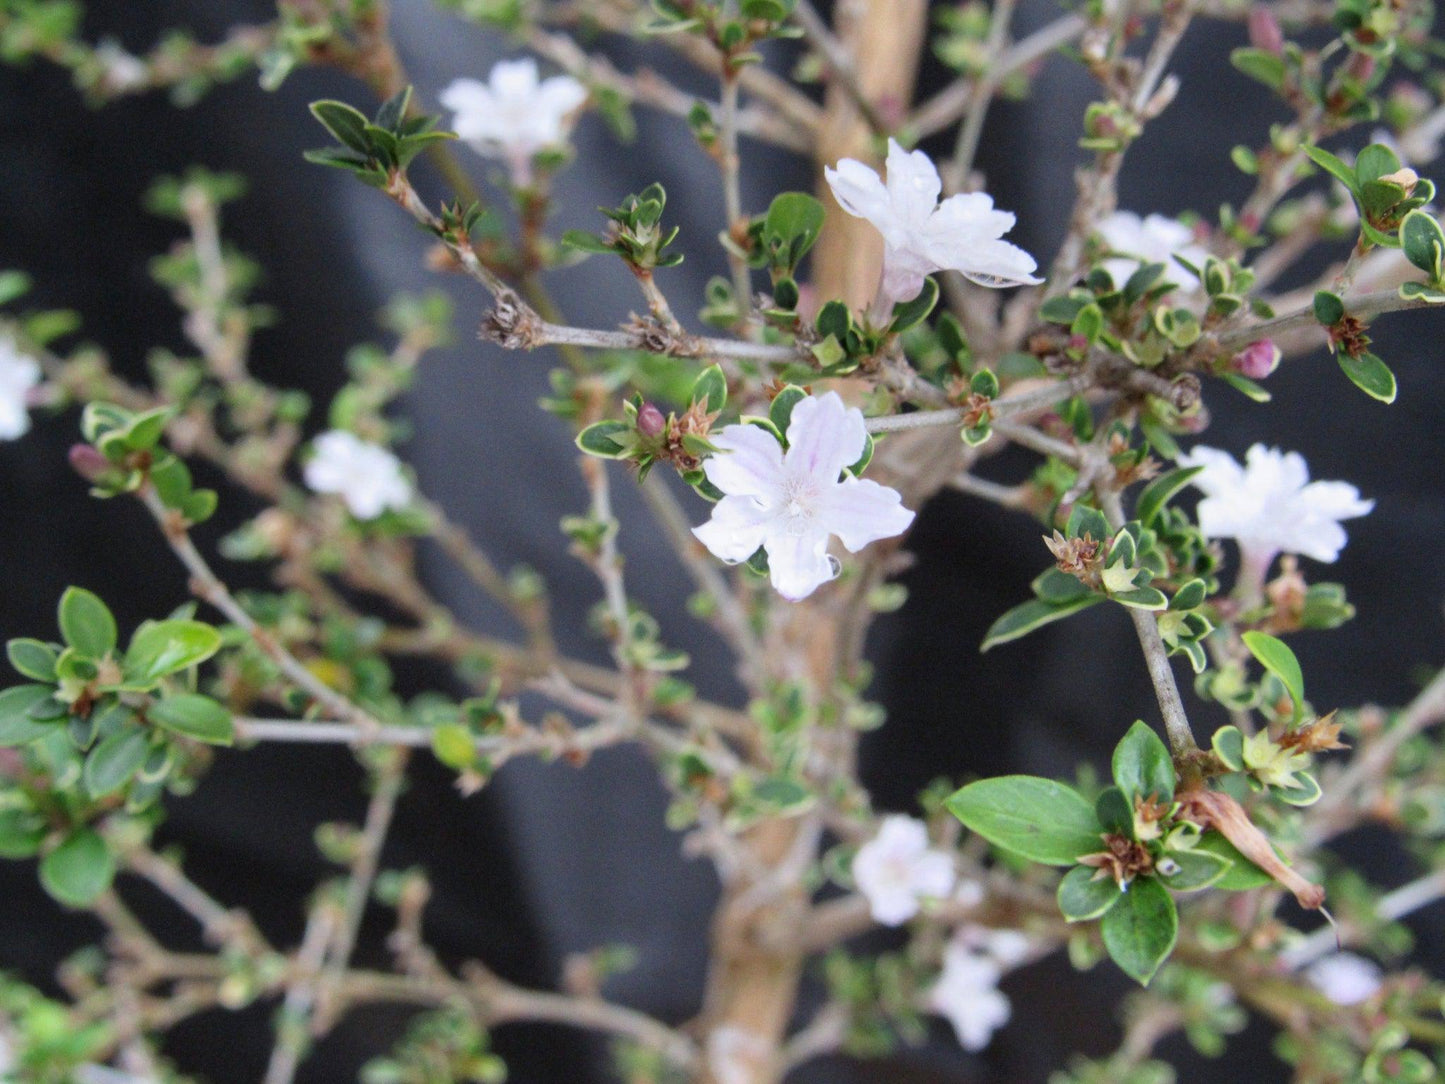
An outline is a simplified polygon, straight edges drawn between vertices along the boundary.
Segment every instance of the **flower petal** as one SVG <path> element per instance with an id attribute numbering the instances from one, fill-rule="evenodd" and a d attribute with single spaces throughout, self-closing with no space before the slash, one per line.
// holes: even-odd
<path id="1" fill-rule="evenodd" d="M 895 218 L 889 193 L 878 173 L 856 159 L 844 158 L 838 162 L 836 169 L 824 167 L 825 178 L 841 208 L 852 216 L 866 219 L 882 229 L 884 223 L 893 223 Z"/>
<path id="2" fill-rule="evenodd" d="M 745 561 L 762 545 L 770 523 L 776 514 L 752 498 L 744 496 L 726 496 L 714 506 L 710 520 L 693 529 L 693 534 L 714 556 L 726 562 L 735 563 Z"/>
<path id="3" fill-rule="evenodd" d="M 800 600 L 837 575 L 838 565 L 827 553 L 827 535 L 821 531 L 811 531 L 796 533 L 775 530 L 768 533 L 764 543 L 768 558 L 772 585 L 783 597 L 792 601 Z"/>
<path id="4" fill-rule="evenodd" d="M 795 477 L 801 475 L 823 484 L 836 482 L 844 469 L 861 458 L 866 444 L 866 427 L 860 409 L 846 407 L 838 393 L 828 392 L 820 396 L 812 396 L 799 401 L 793 409 L 787 433 L 789 448 L 785 458 L 787 474 Z"/>
<path id="5" fill-rule="evenodd" d="M 886 185 L 894 213 L 911 228 L 924 229 L 934 211 L 941 191 L 941 178 L 932 160 L 922 151 L 907 152 L 890 137 L 886 162 L 887 176 Z"/>
<path id="6" fill-rule="evenodd" d="M 768 506 L 776 503 L 783 470 L 783 451 L 777 440 L 762 427 L 751 425 L 729 425 L 710 439 L 721 452 L 708 457 L 702 466 L 707 479 L 725 494 L 757 498 Z"/>
<path id="7" fill-rule="evenodd" d="M 830 533 L 837 535 L 849 552 L 857 552 L 873 541 L 898 535 L 907 529 L 915 519 L 915 512 L 902 507 L 900 493 L 870 480 L 851 479 L 836 486 L 821 496 L 818 515 L 820 524 Z"/>

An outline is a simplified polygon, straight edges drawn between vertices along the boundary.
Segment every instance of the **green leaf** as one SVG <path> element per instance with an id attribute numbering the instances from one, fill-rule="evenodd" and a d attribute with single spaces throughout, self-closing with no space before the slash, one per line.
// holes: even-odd
<path id="1" fill-rule="evenodd" d="M 1132 802 L 1118 786 L 1104 788 L 1099 795 L 1095 803 L 1095 814 L 1102 827 L 1108 832 L 1133 838 L 1135 834 L 1134 829 L 1134 815 Z"/>
<path id="2" fill-rule="evenodd" d="M 591 232 L 577 229 L 568 229 L 562 235 L 560 241 L 563 246 L 590 253 L 608 253 L 614 251 L 614 245 L 602 237 Z"/>
<path id="3" fill-rule="evenodd" d="M 36 681 L 54 683 L 56 679 L 56 663 L 59 655 L 50 645 L 34 639 L 19 638 L 9 641 L 7 645 L 7 654 L 12 667 L 22 675 Z"/>
<path id="4" fill-rule="evenodd" d="M 1279 90 L 1283 85 L 1286 74 L 1285 60 L 1280 56 L 1264 49 L 1249 47 L 1241 47 L 1233 50 L 1230 55 L 1230 62 L 1233 67 L 1252 78 L 1275 90 Z"/>
<path id="5" fill-rule="evenodd" d="M 1028 601 L 1005 612 L 990 627 L 979 650 L 986 652 L 997 645 L 1018 639 L 1047 624 L 1060 620 L 1102 601 L 1101 596 L 1090 593 L 1069 601 L 1055 603 L 1037 599 Z"/>
<path id="6" fill-rule="evenodd" d="M 1437 281 L 1440 275 L 1442 258 L 1445 254 L 1445 232 L 1433 216 L 1422 210 L 1412 210 L 1403 219 L 1399 228 L 1399 238 L 1402 250 L 1409 262 L 1429 275 L 1432 281 Z"/>
<path id="7" fill-rule="evenodd" d="M 1186 611 L 1195 609 L 1203 603 L 1207 594 L 1207 586 L 1204 580 L 1196 578 L 1188 581 L 1179 587 L 1170 602 L 1169 607 L 1170 611 Z"/>
<path id="8" fill-rule="evenodd" d="M 234 726 L 231 714 L 224 706 L 211 698 L 195 694 L 179 694 L 153 704 L 146 710 L 147 718 L 168 730 L 210 744 L 230 746 L 234 739 Z"/>
<path id="9" fill-rule="evenodd" d="M 1312 775 L 1306 772 L 1297 772 L 1294 777 L 1298 785 L 1294 787 L 1273 787 L 1272 793 L 1286 803 L 1299 807 L 1311 806 L 1322 797 L 1322 788 Z"/>
<path id="10" fill-rule="evenodd" d="M 963 787 L 946 801 L 947 808 L 968 828 L 997 846 L 1031 860 L 1050 865 L 1073 865 L 1079 856 L 1100 850 L 1101 827 L 1092 807 L 1077 791 L 1053 780 L 1029 776 L 1017 775 L 981 780 Z"/>
<path id="11" fill-rule="evenodd" d="M 1151 611 L 1158 611 L 1167 609 L 1169 598 L 1156 588 L 1149 586 L 1145 586 L 1126 591 L 1113 593 L 1109 596 L 1111 600 L 1126 606 L 1133 608 Z"/>
<path id="12" fill-rule="evenodd" d="M 1197 853 L 1208 853 L 1228 860 L 1231 864 L 1224 874 L 1213 883 L 1213 887 L 1229 891 L 1242 891 L 1269 886 L 1274 883 L 1273 877 L 1248 859 L 1240 852 L 1221 834 L 1212 830 L 1204 833 L 1192 849 Z"/>
<path id="13" fill-rule="evenodd" d="M 96 745 L 87 756 L 84 767 L 83 778 L 86 789 L 92 798 L 101 798 L 128 783 L 145 761 L 149 747 L 148 737 L 141 727 L 127 725 Z"/>
<path id="14" fill-rule="evenodd" d="M 118 634 L 115 620 L 108 608 L 95 594 L 78 587 L 70 587 L 62 596 L 59 606 L 59 626 L 65 641 L 79 653 L 89 658 L 98 660 L 104 658 L 116 645 Z"/>
<path id="15" fill-rule="evenodd" d="M 1162 804 L 1173 801 L 1176 780 L 1172 759 L 1166 746 L 1154 730 L 1141 720 L 1135 722 L 1113 751 L 1112 772 L 1115 783 L 1131 799 L 1153 797 Z"/>
<path id="16" fill-rule="evenodd" d="M 802 388 L 795 385 L 786 385 L 773 400 L 769 407 L 769 419 L 779 435 L 786 436 L 793 411 L 797 404 L 807 397 L 807 392 Z"/>
<path id="17" fill-rule="evenodd" d="M 894 334 L 900 333 L 913 327 L 925 320 L 937 303 L 939 296 L 939 287 L 932 278 L 925 278 L 922 290 L 913 300 L 894 305 L 889 331 Z"/>
<path id="18" fill-rule="evenodd" d="M 1256 382 L 1237 373 L 1231 372 L 1217 374 L 1221 380 L 1254 402 L 1259 403 L 1265 403 L 1272 401 L 1272 393 Z"/>
<path id="19" fill-rule="evenodd" d="M 784 266 L 791 270 L 813 245 L 822 229 L 825 217 L 823 204 L 813 196 L 800 192 L 786 192 L 778 195 L 771 202 L 764 221 L 764 236 L 766 240 L 776 243 Z"/>
<path id="20" fill-rule="evenodd" d="M 52 686 L 37 684 L 27 684 L 0 691 L 0 747 L 24 745 L 55 732 L 57 727 L 58 719 L 37 719 L 30 713 L 33 709 L 49 700 L 54 705 Z M 61 718 L 66 714 L 61 707 Z"/>
<path id="21" fill-rule="evenodd" d="M 1031 589 L 1038 598 L 1044 601 L 1055 604 L 1093 595 L 1092 591 L 1076 577 L 1054 566 L 1047 569 L 1031 582 Z"/>
<path id="22" fill-rule="evenodd" d="M 727 384 L 726 379 L 720 367 L 714 363 L 702 371 L 694 382 L 691 392 L 691 402 L 705 402 L 708 412 L 719 412 L 725 408 L 727 401 Z"/>
<path id="23" fill-rule="evenodd" d="M 115 863 L 102 838 L 91 828 L 79 828 L 70 834 L 64 841 L 41 860 L 39 870 L 41 883 L 49 894 L 63 904 L 78 908 L 90 905 L 111 886 L 115 872 Z"/>
<path id="24" fill-rule="evenodd" d="M 47 824 L 42 816 L 25 810 L 12 808 L 0 811 L 0 857 L 13 860 L 31 858 L 38 853 L 47 831 Z"/>
<path id="25" fill-rule="evenodd" d="M 1398 290 L 1399 296 L 1406 300 L 1416 300 L 1431 304 L 1440 304 L 1445 303 L 1445 291 L 1422 283 L 1412 281 L 1401 284 Z"/>
<path id="26" fill-rule="evenodd" d="M 1075 504 L 1066 524 L 1065 533 L 1068 538 L 1079 538 L 1087 535 L 1098 543 L 1112 537 L 1114 532 L 1110 528 L 1104 515 L 1099 509 L 1083 504 Z"/>
<path id="27" fill-rule="evenodd" d="M 1342 299 L 1335 294 L 1325 291 L 1318 291 L 1313 297 L 1313 310 L 1315 318 L 1319 323 L 1325 326 L 1332 326 L 1340 322 L 1344 317 L 1346 312 Z"/>
<path id="28" fill-rule="evenodd" d="M 1123 971 L 1142 985 L 1147 985 L 1174 947 L 1178 930 L 1178 916 L 1174 901 L 1162 884 L 1152 878 L 1144 877 L 1132 882 L 1120 901 L 1105 913 L 1101 926 L 1104 945 L 1110 956 Z"/>
<path id="29" fill-rule="evenodd" d="M 1284 684 L 1294 704 L 1295 718 L 1299 717 L 1304 701 L 1303 675 L 1298 661 L 1293 652 L 1283 641 L 1266 633 L 1251 629 L 1241 635 L 1246 646 L 1258 661 Z"/>
<path id="30" fill-rule="evenodd" d="M 123 664 L 127 683 L 152 684 L 163 677 L 199 663 L 213 656 L 222 644 L 221 634 L 213 627 L 201 622 L 186 619 L 144 623 L 132 637 Z"/>
<path id="31" fill-rule="evenodd" d="M 1232 771 L 1242 771 L 1244 767 L 1243 752 L 1243 733 L 1233 725 L 1219 728 L 1212 737 L 1211 746 L 1216 756 Z"/>
<path id="32" fill-rule="evenodd" d="M 1391 370 L 1380 358 L 1370 352 L 1363 352 L 1355 359 L 1340 351 L 1336 356 L 1337 361 L 1344 373 L 1354 384 L 1371 397 L 1388 404 L 1395 400 L 1397 392 L 1396 380 Z"/>
<path id="33" fill-rule="evenodd" d="M 1314 163 L 1341 182 L 1353 195 L 1358 195 L 1358 182 L 1354 171 L 1335 155 L 1316 146 L 1307 145 L 1302 148 L 1304 152 Z"/>
<path id="34" fill-rule="evenodd" d="M 1097 876 L 1100 872 L 1088 866 L 1077 866 L 1065 875 L 1058 886 L 1057 899 L 1060 910 L 1066 920 L 1071 923 L 1099 918 L 1117 903 L 1124 895 L 1115 881 L 1107 875 Z"/>
<path id="35" fill-rule="evenodd" d="M 1356 158 L 1354 169 L 1355 176 L 1360 185 L 1375 181 L 1384 176 L 1395 173 L 1401 169 L 1401 163 L 1396 153 L 1383 143 L 1372 143 L 1361 150 Z"/>
<path id="36" fill-rule="evenodd" d="M 605 420 L 593 424 L 582 430 L 576 439 L 577 446 L 588 454 L 604 458 L 618 459 L 627 457 L 632 451 L 634 444 L 634 431 L 632 426 L 624 422 L 612 420 Z"/>
<path id="37" fill-rule="evenodd" d="M 1215 885 L 1229 872 L 1232 862 L 1226 857 L 1207 851 L 1194 849 L 1168 852 L 1162 861 L 1172 860 L 1178 867 L 1177 871 L 1165 875 L 1161 871 L 1160 878 L 1168 887 L 1177 891 L 1196 891 Z"/>
<path id="38" fill-rule="evenodd" d="M 361 154 L 369 154 L 369 145 L 365 137 L 365 132 L 368 122 L 364 114 L 342 102 L 331 100 L 320 100 L 310 104 L 309 108 L 314 117 L 343 145 Z"/>
<path id="39" fill-rule="evenodd" d="M 1196 476 L 1204 467 L 1189 467 L 1171 470 L 1154 479 L 1141 491 L 1135 506 L 1135 518 L 1146 527 L 1151 526 L 1168 502 Z"/>
<path id="40" fill-rule="evenodd" d="M 462 723 L 447 723 L 436 727 L 432 732 L 431 746 L 434 756 L 445 766 L 460 771 L 473 767 L 477 760 L 477 749 L 475 735 Z"/>

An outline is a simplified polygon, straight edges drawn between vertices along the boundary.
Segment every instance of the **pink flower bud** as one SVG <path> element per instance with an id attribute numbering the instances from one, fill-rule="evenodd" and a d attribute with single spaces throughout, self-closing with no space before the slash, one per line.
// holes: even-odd
<path id="1" fill-rule="evenodd" d="M 1248 33 L 1250 42 L 1254 47 L 1278 56 L 1283 53 L 1284 36 L 1281 28 L 1274 14 L 1269 8 L 1262 6 L 1254 6 L 1248 14 Z"/>
<path id="2" fill-rule="evenodd" d="M 1262 339 L 1251 344 L 1233 357 L 1231 364 L 1233 369 L 1247 378 L 1258 380 L 1269 376 L 1277 367 L 1281 358 L 1281 352 L 1270 339 Z"/>
<path id="3" fill-rule="evenodd" d="M 655 405 L 650 403 L 644 403 L 638 412 L 637 421 L 637 428 L 640 434 L 646 437 L 657 437 L 662 435 L 666 428 L 666 419 L 661 410 Z"/>
<path id="4" fill-rule="evenodd" d="M 97 483 L 109 472 L 113 469 L 113 465 L 94 447 L 88 444 L 78 443 L 69 448 L 68 457 L 71 466 L 81 477 L 92 483 Z"/>

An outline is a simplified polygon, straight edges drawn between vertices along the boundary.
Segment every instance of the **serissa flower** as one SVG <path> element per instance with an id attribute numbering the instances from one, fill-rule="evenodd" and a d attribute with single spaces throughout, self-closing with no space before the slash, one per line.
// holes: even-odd
<path id="1" fill-rule="evenodd" d="M 1037 262 L 1024 250 L 1000 238 L 1015 226 L 1015 215 L 995 209 L 991 197 L 983 193 L 958 194 L 938 203 L 942 182 L 934 163 L 921 151 L 907 152 L 891 138 L 886 163 L 887 183 L 872 168 L 854 159 L 841 159 L 835 168 L 825 168 L 825 178 L 843 211 L 872 223 L 884 237 L 885 250 L 880 288 L 872 307 L 874 318 L 886 317 L 894 304 L 911 300 L 921 292 L 925 275 L 952 268 L 979 285 L 997 288 L 1041 282 L 1033 275 Z"/>
<path id="2" fill-rule="evenodd" d="M 920 821 L 904 815 L 891 815 L 884 818 L 876 836 L 858 850 L 852 865 L 853 878 L 861 894 L 867 899 L 872 917 L 882 925 L 897 926 L 918 915 L 922 899 L 947 897 L 953 890 L 956 878 L 953 859 L 946 852 L 929 848 L 926 826 Z"/>
<path id="3" fill-rule="evenodd" d="M 537 65 L 531 57 L 495 64 L 486 83 L 470 78 L 456 79 L 438 95 L 442 105 L 455 113 L 454 128 L 458 136 L 481 155 L 501 158 L 507 163 L 514 183 L 520 187 L 531 182 L 531 160 L 538 151 L 564 144 L 570 131 L 572 115 L 588 97 L 586 87 L 572 76 L 559 75 L 540 80 Z"/>
<path id="4" fill-rule="evenodd" d="M 340 495 L 355 518 L 362 520 L 374 519 L 386 511 L 403 509 L 410 501 L 414 492 L 397 457 L 382 447 L 362 440 L 352 433 L 340 430 L 331 430 L 317 437 L 313 444 L 314 454 L 304 468 L 303 475 L 307 485 L 318 493 Z"/>
<path id="5" fill-rule="evenodd" d="M 1101 263 L 1118 287 L 1122 287 L 1139 267 L 1146 263 L 1165 264 L 1167 274 L 1178 269 L 1172 258 L 1176 254 L 1201 269 L 1209 252 L 1196 242 L 1193 229 L 1176 219 L 1157 214 L 1142 217 L 1130 211 L 1115 211 L 1101 220 L 1096 227 L 1096 232 L 1114 255 Z"/>
<path id="6" fill-rule="evenodd" d="M 37 361 L 19 352 L 13 341 L 0 338 L 0 439 L 13 440 L 25 434 L 30 429 L 29 408 L 29 393 L 40 380 L 41 371 Z"/>
<path id="7" fill-rule="evenodd" d="M 708 481 L 725 495 L 714 507 L 710 520 L 692 532 L 718 558 L 731 564 L 747 560 L 760 546 L 766 551 L 772 584 L 785 599 L 801 600 L 837 574 L 838 564 L 827 552 L 830 537 L 837 536 L 850 552 L 857 552 L 871 542 L 903 533 L 915 518 L 894 489 L 844 474 L 845 468 L 862 458 L 867 436 L 862 412 L 845 406 L 836 391 L 800 400 L 793 410 L 786 435 L 787 451 L 768 431 L 753 425 L 729 425 L 711 439 L 720 452 L 709 457 L 702 466 Z"/>
<path id="8" fill-rule="evenodd" d="M 961 1046 L 967 1051 L 978 1051 L 987 1046 L 994 1031 L 1008 1023 L 1011 1013 L 1010 1000 L 996 988 L 1001 972 L 999 964 L 956 939 L 945 948 L 942 973 L 928 995 L 929 1008 L 947 1019 L 952 1024 Z"/>
<path id="9" fill-rule="evenodd" d="M 1248 450 L 1243 467 L 1226 451 L 1199 445 L 1178 459 L 1179 466 L 1204 468 L 1191 482 L 1205 494 L 1198 507 L 1199 527 L 1207 538 L 1234 538 L 1240 546 L 1242 566 L 1259 566 L 1261 575 L 1279 553 L 1296 554 L 1327 563 L 1334 562 L 1348 539 L 1340 521 L 1368 514 L 1375 502 L 1361 499 L 1357 487 L 1341 481 L 1310 481 L 1308 467 L 1301 455 L 1255 444 Z"/>

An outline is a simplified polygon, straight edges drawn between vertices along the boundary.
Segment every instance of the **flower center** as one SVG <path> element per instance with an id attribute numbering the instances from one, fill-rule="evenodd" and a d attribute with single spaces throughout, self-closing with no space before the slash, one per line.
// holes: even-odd
<path id="1" fill-rule="evenodd" d="M 813 505 L 817 495 L 814 487 L 808 478 L 788 478 L 783 481 L 781 488 L 781 513 L 784 520 L 784 530 L 791 535 L 801 535 L 807 533 L 812 529 Z"/>

